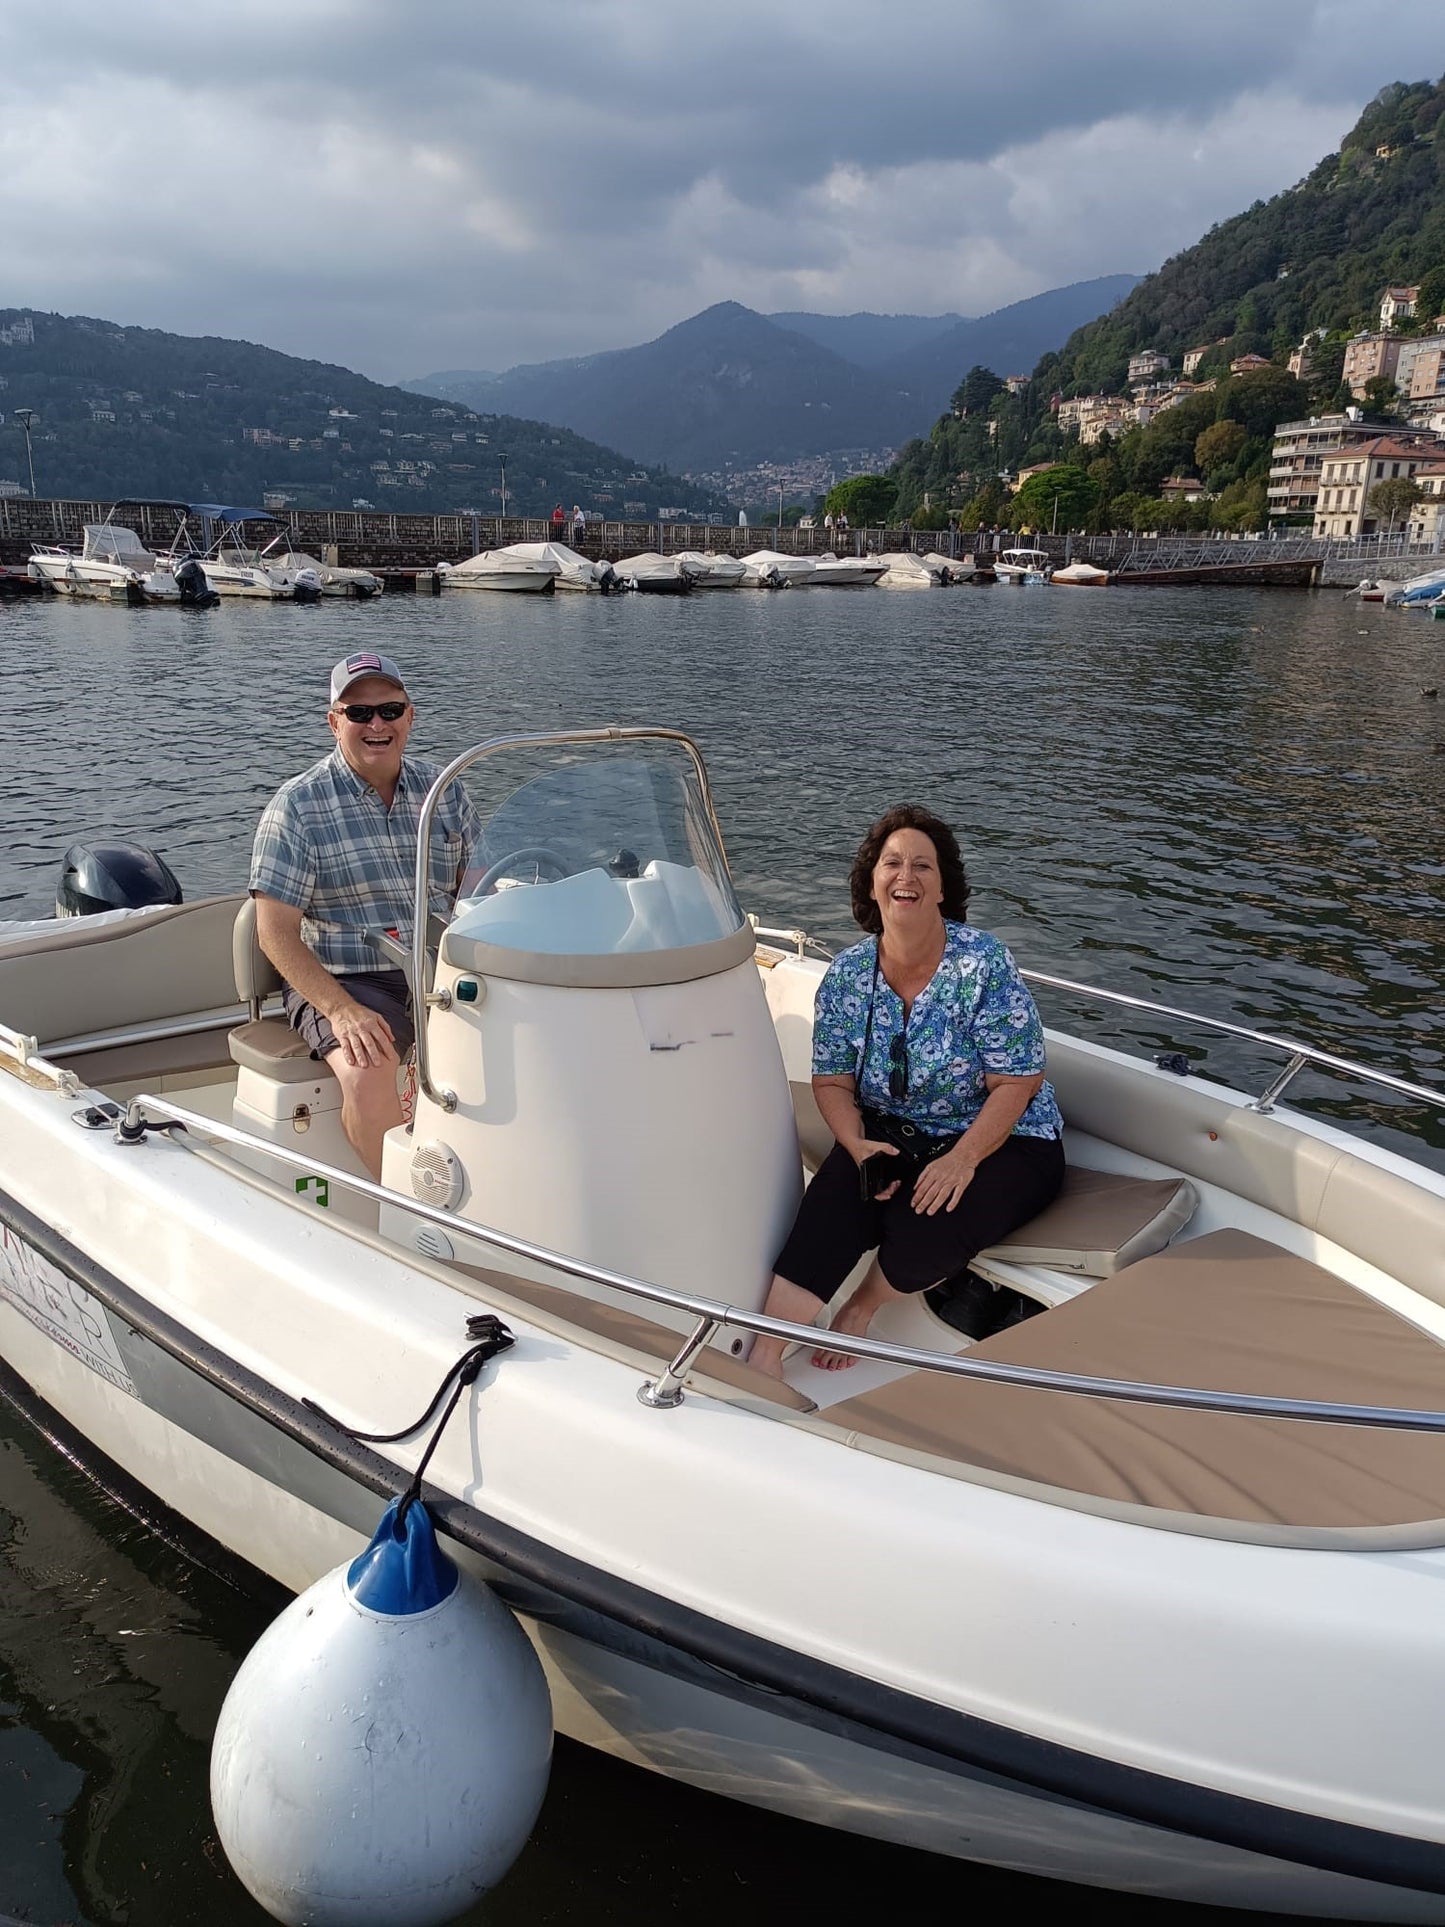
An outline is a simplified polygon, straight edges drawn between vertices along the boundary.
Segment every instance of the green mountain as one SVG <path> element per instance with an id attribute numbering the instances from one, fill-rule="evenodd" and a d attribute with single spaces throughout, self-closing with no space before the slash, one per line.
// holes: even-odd
<path id="1" fill-rule="evenodd" d="M 1439 137 L 1445 94 L 1445 80 L 1388 86 L 1370 104 L 1337 153 L 1328 155 L 1296 186 L 1211 229 L 1203 239 L 1146 278 L 1109 314 L 1074 332 L 1058 355 L 1039 362 L 1037 377 L 1069 392 L 1116 392 L 1124 382 L 1130 353 L 1152 347 L 1177 359 L 1185 350 L 1221 341 L 1229 353 L 1213 357 L 1216 364 L 1250 351 L 1283 361 L 1308 330 L 1346 331 L 1378 325 L 1379 296 L 1391 284 L 1415 284 L 1445 261 L 1445 140 Z"/>
<path id="2" fill-rule="evenodd" d="M 1381 296 L 1390 285 L 1420 285 L 1422 313 L 1401 328 L 1416 331 L 1445 309 L 1445 91 L 1444 81 L 1390 85 L 1371 103 L 1344 142 L 1293 188 L 1220 225 L 1138 285 L 1110 312 L 1074 331 L 1060 351 L 1042 355 L 1024 392 L 1009 395 L 986 366 L 974 366 L 929 435 L 904 447 L 891 473 L 899 511 L 933 525 L 952 509 L 968 524 L 1089 528 L 1256 529 L 1267 524 L 1266 481 L 1276 423 L 1354 400 L 1339 386 L 1345 343 L 1351 333 L 1378 327 Z M 1087 447 L 1059 429 L 1058 403 L 1075 396 L 1123 394 L 1130 357 L 1148 348 L 1165 356 L 1175 377 L 1188 350 L 1205 349 L 1193 378 L 1213 385 Z M 1053 463 L 1060 472 L 1010 501 L 999 484 L 1001 472 Z M 1188 502 L 1161 493 L 1171 476 L 1197 476 L 1211 499 Z M 1311 355 L 1302 380 L 1283 365 L 1308 335 Z M 1246 355 L 1264 359 L 1253 371 L 1231 374 L 1230 365 Z"/>
<path id="3" fill-rule="evenodd" d="M 503 459 L 511 513 L 545 515 L 555 504 L 650 517 L 667 505 L 703 514 L 726 509 L 713 494 L 556 426 L 377 384 L 344 368 L 288 356 L 254 344 L 214 337 L 192 338 L 90 318 L 0 308 L 0 481 L 28 485 L 26 446 L 16 410 L 33 410 L 32 449 L 37 494 L 93 500 L 130 496 L 259 504 L 264 493 L 279 493 L 297 507 L 349 509 L 359 501 L 399 512 L 498 509 Z"/>

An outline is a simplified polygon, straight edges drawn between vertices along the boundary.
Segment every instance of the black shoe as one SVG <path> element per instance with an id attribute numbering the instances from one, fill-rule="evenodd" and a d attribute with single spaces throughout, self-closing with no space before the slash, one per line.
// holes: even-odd
<path id="1" fill-rule="evenodd" d="M 1006 1307 L 998 1302 L 1007 1296 L 986 1279 L 968 1269 L 924 1292 L 925 1302 L 950 1327 L 976 1341 L 989 1336 L 997 1328 L 997 1321 Z"/>

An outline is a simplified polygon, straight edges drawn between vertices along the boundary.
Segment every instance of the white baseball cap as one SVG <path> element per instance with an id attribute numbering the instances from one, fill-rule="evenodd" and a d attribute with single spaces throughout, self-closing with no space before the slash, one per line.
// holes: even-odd
<path id="1" fill-rule="evenodd" d="M 337 663 L 331 672 L 330 685 L 330 698 L 332 703 L 338 702 L 352 683 L 366 677 L 375 677 L 392 682 L 403 695 L 407 694 L 403 677 L 395 661 L 387 656 L 370 652 L 361 652 L 350 655 Z"/>

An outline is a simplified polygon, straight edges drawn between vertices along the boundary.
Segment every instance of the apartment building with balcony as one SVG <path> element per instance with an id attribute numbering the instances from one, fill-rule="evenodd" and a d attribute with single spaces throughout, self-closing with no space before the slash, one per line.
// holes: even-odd
<path id="1" fill-rule="evenodd" d="M 1155 376 L 1169 372 L 1171 365 L 1170 357 L 1151 348 L 1132 355 L 1128 363 L 1127 381 L 1131 384 L 1153 380 Z"/>
<path id="2" fill-rule="evenodd" d="M 1356 396 L 1363 397 L 1367 383 L 1376 377 L 1395 378 L 1399 354 L 1402 343 L 1400 337 L 1386 333 L 1362 333 L 1352 338 L 1346 345 L 1342 373 L 1342 379 Z"/>
<path id="3" fill-rule="evenodd" d="M 1337 450 L 1377 438 L 1386 431 L 1386 423 L 1366 421 L 1358 409 L 1303 420 L 1280 423 L 1276 429 L 1267 489 L 1268 511 L 1271 518 L 1301 518 L 1315 515 L 1324 459 Z"/>
<path id="4" fill-rule="evenodd" d="M 1422 468 L 1432 471 L 1440 464 L 1439 446 L 1433 437 L 1420 442 L 1386 434 L 1327 455 L 1323 461 L 1313 532 L 1317 537 L 1345 540 L 1382 532 L 1385 523 L 1371 508 L 1371 496 L 1377 484 L 1387 480 L 1413 479 Z"/>
<path id="5" fill-rule="evenodd" d="M 1400 345 L 1395 378 L 1401 396 L 1412 403 L 1427 403 L 1445 395 L 1445 331 L 1405 339 Z"/>

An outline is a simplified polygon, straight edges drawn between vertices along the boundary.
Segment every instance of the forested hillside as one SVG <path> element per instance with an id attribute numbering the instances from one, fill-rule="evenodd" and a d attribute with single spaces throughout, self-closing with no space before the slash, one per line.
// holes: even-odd
<path id="1" fill-rule="evenodd" d="M 297 359 L 254 344 L 221 338 L 191 338 L 89 318 L 0 309 L 0 480 L 28 486 L 27 453 L 17 411 L 32 410 L 31 436 L 37 494 L 92 499 L 127 495 L 258 504 L 264 492 L 280 493 L 299 508 L 350 508 L 357 500 L 400 511 L 497 510 L 503 458 L 512 513 L 545 515 L 557 501 L 621 517 L 630 501 L 650 517 L 663 505 L 708 511 L 719 498 L 561 428 L 380 385 L 342 367 Z"/>
<path id="2" fill-rule="evenodd" d="M 1274 427 L 1281 420 L 1343 406 L 1356 398 L 1340 386 L 1345 343 L 1354 332 L 1378 327 L 1381 295 L 1389 285 L 1421 286 L 1420 313 L 1399 325 L 1403 333 L 1426 327 L 1445 302 L 1445 90 L 1445 81 L 1391 85 L 1372 102 L 1346 140 L 1297 186 L 1222 224 L 1143 281 L 1112 311 L 1074 332 L 1061 351 L 1042 356 L 1025 391 L 1010 395 L 985 367 L 971 369 L 929 437 L 907 445 L 892 472 L 898 510 L 925 525 L 940 526 L 951 511 L 968 526 L 1009 520 L 1017 527 L 1256 529 L 1266 525 L 1266 484 Z M 1123 395 L 1131 356 L 1150 348 L 1167 359 L 1177 392 L 1148 423 L 1122 426 L 1088 446 L 1059 426 L 1059 405 L 1078 397 Z M 1010 499 L 999 475 L 1046 463 L 1058 465 Z M 1192 374 L 1199 392 L 1188 393 L 1179 379 L 1183 355 L 1192 348 L 1205 350 Z M 1303 380 L 1288 374 L 1284 363 L 1308 335 L 1310 352 Z M 1383 429 L 1397 412 L 1387 383 L 1375 400 Z M 1202 483 L 1208 499 L 1182 500 L 1184 479 Z M 1230 365 L 1247 355 L 1269 364 L 1232 376 Z"/>

